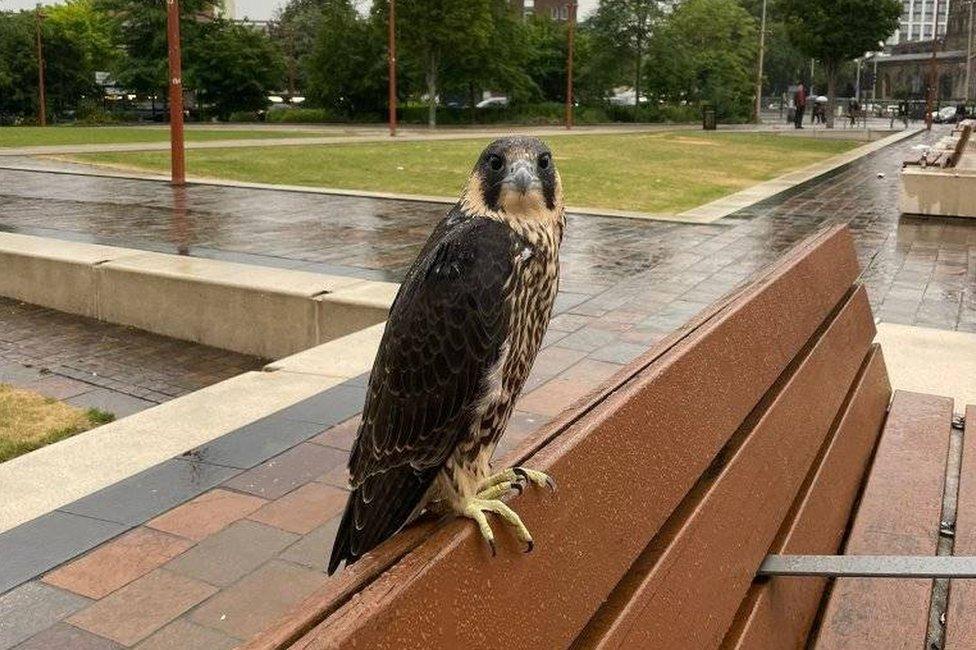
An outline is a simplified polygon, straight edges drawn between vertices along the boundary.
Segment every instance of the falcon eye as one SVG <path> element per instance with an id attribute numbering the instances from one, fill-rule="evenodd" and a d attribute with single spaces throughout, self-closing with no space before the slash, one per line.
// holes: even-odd
<path id="1" fill-rule="evenodd" d="M 488 159 L 489 165 L 492 170 L 497 172 L 502 170 L 504 166 L 504 162 L 502 158 L 495 154 L 491 154 Z"/>
<path id="2" fill-rule="evenodd" d="M 543 153 L 538 160 L 538 164 L 540 169 L 545 170 L 549 168 L 551 163 L 551 155 L 548 153 Z"/>

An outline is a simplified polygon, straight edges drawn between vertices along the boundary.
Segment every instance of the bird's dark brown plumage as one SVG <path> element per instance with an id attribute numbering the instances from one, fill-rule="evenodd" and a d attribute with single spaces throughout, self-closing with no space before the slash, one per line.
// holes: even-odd
<path id="1" fill-rule="evenodd" d="M 350 458 L 351 491 L 329 562 L 330 575 L 342 561 L 352 562 L 400 529 L 424 505 L 439 474 L 458 463 L 459 450 L 477 453 L 485 444 L 494 447 L 537 352 L 555 294 L 557 252 L 562 230 L 562 208 L 559 204 L 557 231 L 549 235 L 541 231 L 549 225 L 518 222 L 520 215 L 507 214 L 491 204 L 492 189 L 491 147 L 507 151 L 514 146 L 544 147 L 538 141 L 517 139 L 493 143 L 479 161 L 473 176 L 477 198 L 460 201 L 438 225 L 407 274 L 392 307 L 372 372 L 361 424 Z M 491 402 L 491 395 L 507 380 L 500 403 Z M 550 193 L 548 210 L 557 209 Z"/>

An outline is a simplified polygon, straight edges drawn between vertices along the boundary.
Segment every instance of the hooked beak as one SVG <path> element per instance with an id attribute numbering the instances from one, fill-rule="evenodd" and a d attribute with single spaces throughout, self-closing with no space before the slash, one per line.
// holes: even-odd
<path id="1" fill-rule="evenodd" d="M 522 159 L 514 162 L 510 167 L 509 172 L 505 179 L 505 183 L 513 186 L 520 193 L 524 194 L 535 184 L 539 182 L 534 165 L 531 161 Z"/>

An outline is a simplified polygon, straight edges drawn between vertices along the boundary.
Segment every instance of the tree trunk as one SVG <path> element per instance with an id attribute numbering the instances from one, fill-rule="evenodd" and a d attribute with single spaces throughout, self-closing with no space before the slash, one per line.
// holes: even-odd
<path id="1" fill-rule="evenodd" d="M 835 63 L 825 63 L 825 71 L 827 79 L 828 92 L 827 113 L 827 119 L 826 128 L 830 129 L 834 128 L 834 120 L 836 112 L 836 88 L 837 66 Z"/>
<path id="2" fill-rule="evenodd" d="M 475 102 L 476 97 L 474 85 L 472 82 L 469 82 L 468 87 L 468 94 L 470 122 L 473 124 L 476 122 L 476 106 L 475 108 L 476 100 Z"/>
<path id="3" fill-rule="evenodd" d="M 636 121 L 639 106 L 642 66 L 642 54 L 643 52 L 642 43 L 638 43 L 636 60 L 635 65 L 636 70 L 634 87 L 635 93 L 635 119 Z"/>
<path id="4" fill-rule="evenodd" d="M 428 56 L 428 63 L 426 75 L 426 79 L 428 96 L 428 126 L 431 130 L 436 127 L 437 89 L 437 55 L 432 51 Z"/>

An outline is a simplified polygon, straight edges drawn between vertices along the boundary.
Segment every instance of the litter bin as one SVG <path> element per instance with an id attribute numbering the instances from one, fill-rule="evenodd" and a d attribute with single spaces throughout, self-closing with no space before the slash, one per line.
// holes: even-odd
<path id="1" fill-rule="evenodd" d="M 710 106 L 703 106 L 702 110 L 703 128 L 705 130 L 716 130 L 716 113 L 714 108 Z"/>

